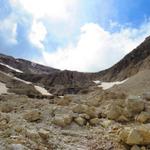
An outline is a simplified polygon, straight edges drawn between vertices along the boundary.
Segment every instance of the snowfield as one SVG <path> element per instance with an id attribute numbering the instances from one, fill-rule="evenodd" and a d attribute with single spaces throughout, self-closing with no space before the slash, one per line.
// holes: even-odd
<path id="1" fill-rule="evenodd" d="M 99 88 L 100 87 L 101 88 L 102 86 L 103 90 L 106 90 L 111 88 L 115 85 L 119 85 L 122 84 L 128 80 L 127 78 L 126 80 L 113 82 L 103 82 L 98 80 L 94 81 L 93 81 L 96 85 L 97 83 Z"/>
<path id="2" fill-rule="evenodd" d="M 21 70 L 17 69 L 5 64 L 0 62 L 0 65 L 2 65 L 10 69 L 20 73 L 23 73 Z"/>
<path id="3" fill-rule="evenodd" d="M 52 94 L 49 93 L 45 88 L 38 86 L 34 86 L 37 91 L 38 91 L 43 95 L 47 95 L 51 96 Z"/>

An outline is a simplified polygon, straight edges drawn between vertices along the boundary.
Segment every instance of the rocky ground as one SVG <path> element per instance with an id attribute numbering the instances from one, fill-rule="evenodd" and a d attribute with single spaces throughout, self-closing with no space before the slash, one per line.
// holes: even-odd
<path id="1" fill-rule="evenodd" d="M 146 150 L 150 149 L 150 123 L 149 125 L 150 117 L 150 94 L 146 93 L 140 97 L 136 96 L 129 96 L 122 93 L 115 93 L 103 91 L 100 88 L 88 94 L 82 95 L 67 95 L 63 97 L 56 97 L 49 99 L 33 99 L 26 96 L 21 96 L 13 94 L 1 94 L 0 99 L 0 150 L 131 150 Z"/>

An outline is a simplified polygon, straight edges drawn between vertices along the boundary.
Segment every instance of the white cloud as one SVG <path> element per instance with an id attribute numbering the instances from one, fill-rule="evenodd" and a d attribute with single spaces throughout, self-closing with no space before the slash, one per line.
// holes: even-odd
<path id="1" fill-rule="evenodd" d="M 98 24 L 90 23 L 87 24 L 82 27 L 81 28 L 81 33 L 76 44 L 74 46 L 71 42 L 66 48 L 59 48 L 55 51 L 52 53 L 45 51 L 41 52 L 43 53 L 43 63 L 47 65 L 49 65 L 56 68 L 74 70 L 82 71 L 86 72 L 99 71 L 103 69 L 105 69 L 115 63 L 120 59 L 126 54 L 132 50 L 141 43 L 144 39 L 144 38 L 150 34 L 150 22 L 147 22 L 142 25 L 139 29 L 129 28 L 130 27 L 123 28 L 119 31 L 114 33 L 111 33 L 105 30 L 100 26 Z"/>
<path id="2" fill-rule="evenodd" d="M 3 39 L 4 37 L 4 40 L 10 44 L 17 44 L 17 38 L 16 40 L 17 36 L 17 24 L 12 16 L 9 16 L 9 17 L 1 21 L 0 22 L 0 33 L 2 37 Z"/>
<path id="3" fill-rule="evenodd" d="M 43 42 L 47 34 L 47 31 L 45 27 L 42 22 L 33 21 L 32 28 L 31 26 L 31 31 L 29 35 L 29 39 L 31 43 L 35 46 L 40 49 L 44 49 L 44 46 L 42 42 Z"/>
<path id="4" fill-rule="evenodd" d="M 64 19 L 68 19 L 74 8 L 77 3 L 78 0 L 10 0 L 10 2 L 12 5 L 20 7 L 20 6 L 24 8 L 24 10 L 31 14 L 36 19 L 42 18 L 45 17 L 49 17 L 50 19 L 59 20 Z"/>

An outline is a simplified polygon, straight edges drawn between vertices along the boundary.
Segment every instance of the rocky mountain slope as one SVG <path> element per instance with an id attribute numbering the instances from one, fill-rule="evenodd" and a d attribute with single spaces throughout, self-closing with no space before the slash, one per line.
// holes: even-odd
<path id="1" fill-rule="evenodd" d="M 30 62 L 23 60 L 23 61 L 7 56 L 1 55 L 0 64 L 0 150 L 149 150 L 150 148 L 150 79 L 149 75 L 150 71 L 149 65 L 150 41 L 148 37 L 142 44 L 125 57 L 118 63 L 111 68 L 102 72 L 92 74 L 69 71 L 61 71 L 47 67 L 36 65 L 37 68 Z M 128 79 L 121 82 L 102 82 L 102 80 L 107 81 L 123 80 L 124 79 Z M 22 70 L 24 65 L 26 69 Z M 18 64 L 22 64 L 20 68 Z M 92 81 L 98 79 L 94 82 Z"/>
<path id="2" fill-rule="evenodd" d="M 110 68 L 106 70 L 102 71 L 98 73 L 100 75 L 98 75 L 101 80 L 109 81 L 122 80 L 123 80 L 132 76 L 139 72 L 139 71 L 147 69 L 150 69 L 150 37 L 147 37 L 143 43 L 141 44 L 127 55 L 120 61 L 116 64 Z"/>
<path id="3" fill-rule="evenodd" d="M 22 59 L 17 59 L 13 57 L 2 54 L 0 54 L 0 69 L 5 67 L 5 70 L 9 69 L 9 71 L 15 71 L 11 69 L 8 66 L 11 66 L 12 67 L 16 69 L 21 70 L 19 71 L 25 73 L 30 74 L 49 74 L 51 73 L 60 71 L 60 70 L 45 66 L 37 64 L 38 63 L 33 63 L 33 62 Z M 9 65 L 7 66 L 5 65 Z"/>

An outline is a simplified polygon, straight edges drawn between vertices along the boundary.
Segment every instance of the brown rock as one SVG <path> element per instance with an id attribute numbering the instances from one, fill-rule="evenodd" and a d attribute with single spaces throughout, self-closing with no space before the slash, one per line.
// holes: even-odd
<path id="1" fill-rule="evenodd" d="M 53 122 L 54 124 L 59 126 L 64 127 L 71 124 L 72 123 L 72 119 L 73 119 L 71 115 L 66 114 L 64 115 L 58 115 L 54 117 Z"/>
<path id="2" fill-rule="evenodd" d="M 27 112 L 24 114 L 24 119 L 28 121 L 29 122 L 34 122 L 42 119 L 41 112 L 37 110 L 31 110 Z"/>
<path id="3" fill-rule="evenodd" d="M 78 124 L 78 125 L 83 126 L 86 124 L 86 120 L 85 119 L 81 117 L 78 117 L 73 120 Z"/>

